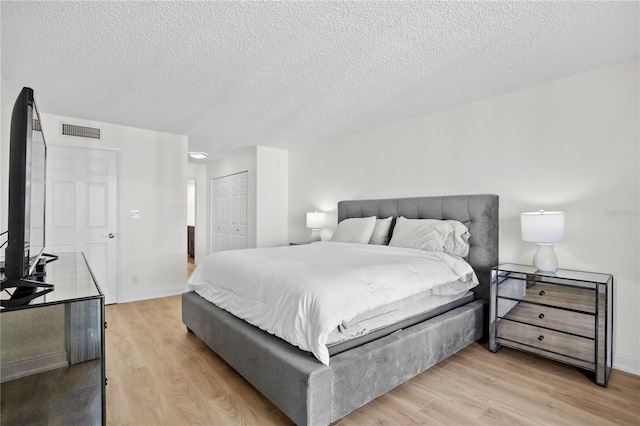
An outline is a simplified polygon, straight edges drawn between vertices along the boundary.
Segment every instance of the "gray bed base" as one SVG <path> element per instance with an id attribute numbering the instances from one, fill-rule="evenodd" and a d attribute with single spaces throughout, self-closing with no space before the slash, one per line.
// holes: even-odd
<path id="1" fill-rule="evenodd" d="M 312 356 L 224 311 L 193 292 L 182 294 L 182 311 L 183 323 L 292 420 L 299 425 L 326 425 L 337 420 L 370 401 L 410 379 L 482 337 L 485 329 L 490 270 L 498 261 L 498 197 L 494 195 L 462 195 L 456 196 L 410 198 L 386 200 L 342 201 L 338 207 L 338 219 L 364 216 L 451 219 L 459 220 L 467 225 L 471 231 L 469 262 L 475 269 L 481 283 L 474 291 L 478 300 L 382 338 L 331 357 L 329 366 L 323 365 Z"/>

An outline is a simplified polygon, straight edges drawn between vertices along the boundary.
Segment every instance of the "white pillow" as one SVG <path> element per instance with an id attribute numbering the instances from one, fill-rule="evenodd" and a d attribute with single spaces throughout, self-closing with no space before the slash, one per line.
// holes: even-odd
<path id="1" fill-rule="evenodd" d="M 392 221 L 392 217 L 389 217 L 385 219 L 377 219 L 371 239 L 368 244 L 381 245 L 387 245 L 389 242 L 389 237 L 390 229 Z"/>
<path id="2" fill-rule="evenodd" d="M 449 236 L 454 233 L 454 229 L 452 225 L 444 221 L 432 219 L 408 219 L 400 216 L 397 220 L 389 246 L 403 247 L 434 251 L 445 251 Z"/>
<path id="3" fill-rule="evenodd" d="M 346 219 L 340 222 L 330 241 L 368 244 L 371 238 L 376 224 L 376 219 L 375 215 L 370 217 L 362 218 L 354 218 Z"/>
<path id="4" fill-rule="evenodd" d="M 445 246 L 445 252 L 463 257 L 469 256 L 469 246 L 468 242 L 470 235 L 468 228 L 460 222 L 455 220 L 446 220 L 445 222 L 453 226 L 454 233 L 450 235 Z"/>

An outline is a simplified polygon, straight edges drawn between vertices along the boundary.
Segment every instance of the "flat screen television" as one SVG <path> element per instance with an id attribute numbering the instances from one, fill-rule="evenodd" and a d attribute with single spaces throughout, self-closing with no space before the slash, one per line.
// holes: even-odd
<path id="1" fill-rule="evenodd" d="M 46 166 L 47 148 L 32 88 L 24 87 L 17 99 L 12 112 L 10 135 L 8 225 L 4 265 L 4 278 L 2 282 L 2 290 L 13 288 L 10 300 L 1 300 L 0 304 L 5 307 L 30 300 L 52 290 L 52 285 L 44 283 L 42 269 L 38 270 L 50 258 L 44 254 L 45 244 Z M 38 291 L 38 287 L 45 290 Z"/>

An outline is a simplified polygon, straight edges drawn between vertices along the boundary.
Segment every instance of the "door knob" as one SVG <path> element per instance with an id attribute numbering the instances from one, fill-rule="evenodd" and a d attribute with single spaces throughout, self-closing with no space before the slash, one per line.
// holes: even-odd
<path id="1" fill-rule="evenodd" d="M 119 235 L 116 233 L 109 233 L 109 234 L 105 236 L 104 234 L 102 237 L 103 238 L 108 238 L 112 239 L 116 237 L 117 236 Z"/>

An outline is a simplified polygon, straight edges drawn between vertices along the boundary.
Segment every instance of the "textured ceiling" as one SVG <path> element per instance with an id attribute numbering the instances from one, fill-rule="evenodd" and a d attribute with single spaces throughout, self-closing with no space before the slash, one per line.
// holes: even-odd
<path id="1" fill-rule="evenodd" d="M 639 2 L 409 2 L 328 2 L 15 2 L 1 1 L 1 70 L 6 82 L 16 93 L 23 85 L 34 88 L 42 112 L 188 135 L 190 151 L 207 151 L 214 160 L 242 147 L 257 145 L 288 148 L 298 144 L 321 141 L 527 87 L 615 63 L 639 58 Z"/>

